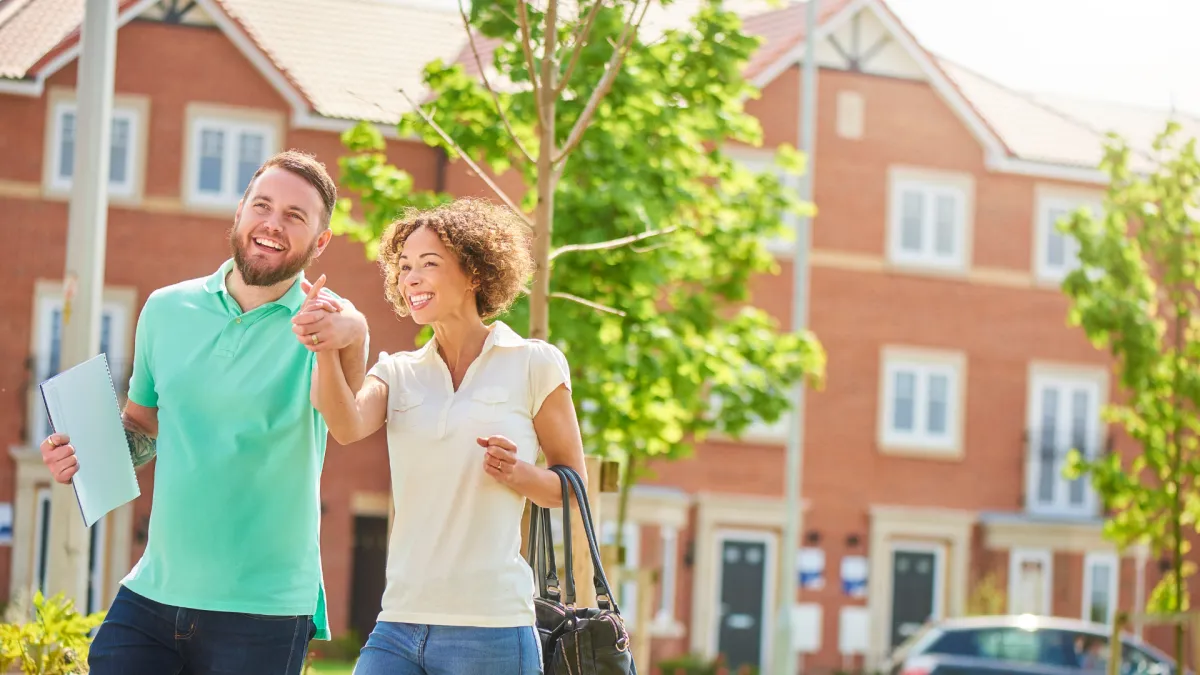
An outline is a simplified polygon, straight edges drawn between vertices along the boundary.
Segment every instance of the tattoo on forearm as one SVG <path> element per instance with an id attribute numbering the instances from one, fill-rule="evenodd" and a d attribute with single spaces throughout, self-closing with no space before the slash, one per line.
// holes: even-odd
<path id="1" fill-rule="evenodd" d="M 134 429 L 126 428 L 125 432 L 130 448 L 130 452 L 135 468 L 140 467 L 146 464 L 154 458 L 156 454 L 156 440 L 139 431 Z"/>

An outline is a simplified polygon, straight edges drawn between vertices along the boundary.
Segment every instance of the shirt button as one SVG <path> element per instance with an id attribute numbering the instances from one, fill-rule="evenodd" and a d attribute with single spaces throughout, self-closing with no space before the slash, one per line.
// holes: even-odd
<path id="1" fill-rule="evenodd" d="M 239 324 L 243 321 L 242 320 L 240 317 L 235 319 L 235 323 Z"/>

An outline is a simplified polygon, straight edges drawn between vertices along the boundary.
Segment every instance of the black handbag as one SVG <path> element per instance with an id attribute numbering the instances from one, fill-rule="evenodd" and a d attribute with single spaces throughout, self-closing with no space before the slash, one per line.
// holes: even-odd
<path id="1" fill-rule="evenodd" d="M 630 638 L 617 604 L 603 570 L 585 487 L 578 474 L 567 466 L 552 466 L 551 470 L 559 476 L 563 494 L 563 529 L 565 556 L 562 588 L 559 584 L 550 521 L 550 510 L 534 505 L 531 510 L 528 545 L 528 561 L 537 581 L 538 595 L 535 599 L 536 627 L 542 646 L 544 675 L 637 675 L 630 648 Z M 575 581 L 572 569 L 570 497 L 572 492 L 576 495 L 594 569 L 593 581 L 598 601 L 598 608 L 576 607 Z"/>

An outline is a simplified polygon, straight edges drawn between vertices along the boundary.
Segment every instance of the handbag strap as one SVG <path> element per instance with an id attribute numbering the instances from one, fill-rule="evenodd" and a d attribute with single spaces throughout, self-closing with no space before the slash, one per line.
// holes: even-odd
<path id="1" fill-rule="evenodd" d="M 557 465 L 549 468 L 559 475 L 563 488 L 564 519 L 569 521 L 569 500 L 566 490 L 568 483 L 574 493 L 581 512 L 581 520 L 585 533 L 593 566 L 593 582 L 600 608 L 606 610 L 611 608 L 619 616 L 620 612 L 614 595 L 604 572 L 596 537 L 587 494 L 581 478 L 575 470 L 567 466 Z M 574 590 L 573 567 L 567 566 L 566 575 L 571 578 L 569 585 L 571 592 L 569 604 L 574 604 Z M 563 528 L 568 543 L 565 547 L 570 557 L 570 540 L 569 529 Z"/>
<path id="2" fill-rule="evenodd" d="M 559 601 L 560 593 L 551 527 L 551 518 L 549 509 L 532 505 L 530 518 L 527 561 L 537 577 L 540 598 Z"/>

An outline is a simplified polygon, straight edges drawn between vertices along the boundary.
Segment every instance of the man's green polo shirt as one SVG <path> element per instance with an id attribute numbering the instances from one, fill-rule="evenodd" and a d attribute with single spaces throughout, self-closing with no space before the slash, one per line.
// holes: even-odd
<path id="1" fill-rule="evenodd" d="M 159 430 L 149 534 L 145 553 L 122 583 L 134 592 L 161 603 L 195 609 L 270 615 L 313 615 L 319 639 L 328 639 L 319 544 L 320 514 L 320 474 L 326 446 L 327 426 L 310 402 L 309 392 L 314 356 L 296 338 L 290 321 L 305 299 L 299 280 L 278 300 L 244 313 L 226 289 L 225 279 L 234 264 L 230 259 L 212 277 L 187 281 L 155 291 L 148 297 L 136 326 L 134 363 L 128 396 L 133 403 L 158 409 Z"/>

